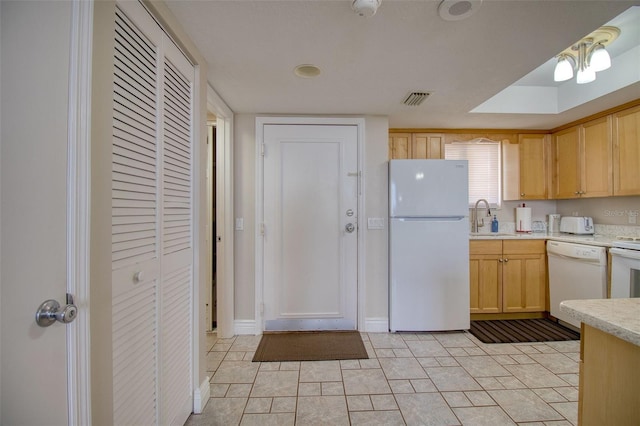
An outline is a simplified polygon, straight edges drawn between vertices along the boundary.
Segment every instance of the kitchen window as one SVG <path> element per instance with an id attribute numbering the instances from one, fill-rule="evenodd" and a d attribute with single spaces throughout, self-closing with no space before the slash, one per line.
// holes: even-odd
<path id="1" fill-rule="evenodd" d="M 463 142 L 454 142 L 445 144 L 445 159 L 468 160 L 469 168 L 469 205 L 473 206 L 478 199 L 486 199 L 492 208 L 499 208 L 501 203 L 501 173 L 500 142 L 491 140 L 484 138 Z"/>

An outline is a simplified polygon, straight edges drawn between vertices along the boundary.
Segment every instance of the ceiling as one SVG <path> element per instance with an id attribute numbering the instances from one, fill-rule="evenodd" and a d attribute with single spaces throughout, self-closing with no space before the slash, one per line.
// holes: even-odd
<path id="1" fill-rule="evenodd" d="M 438 16 L 439 0 L 383 0 L 376 14 L 368 19 L 351 11 L 351 0 L 206 0 L 165 0 L 167 5 L 208 61 L 208 82 L 235 113 L 273 114 L 388 115 L 391 128 L 485 128 L 550 129 L 615 106 L 640 98 L 640 74 L 632 84 L 603 96 L 597 85 L 604 85 L 609 70 L 599 73 L 596 82 L 578 86 L 572 81 L 564 83 L 566 95 L 557 91 L 558 103 L 577 93 L 587 102 L 559 113 L 534 114 L 517 110 L 531 102 L 530 96 L 520 96 L 511 107 L 501 103 L 497 113 L 474 113 L 470 112 L 512 85 L 558 87 L 547 75 L 553 71 L 553 57 L 588 33 L 610 21 L 640 1 L 595 1 L 485 0 L 475 14 L 464 20 L 447 22 Z M 621 37 L 611 46 L 613 69 L 617 66 L 613 46 L 640 45 L 639 33 L 622 29 Z M 300 78 L 292 72 L 298 64 L 314 64 L 322 70 L 316 78 Z M 405 106 L 402 102 L 413 90 L 432 93 L 420 106 Z M 582 95 L 592 90 L 599 98 L 592 100 Z M 539 73 L 528 74 L 540 66 Z M 625 36 L 633 41 L 622 41 Z"/>

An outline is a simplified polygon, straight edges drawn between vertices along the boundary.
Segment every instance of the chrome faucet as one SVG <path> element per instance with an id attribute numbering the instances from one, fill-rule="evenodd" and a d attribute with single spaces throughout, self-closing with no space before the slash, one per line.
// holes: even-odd
<path id="1" fill-rule="evenodd" d="M 484 199 L 479 199 L 475 204 L 473 212 L 472 221 L 472 232 L 478 232 L 478 228 L 484 226 L 484 219 L 482 218 L 478 219 L 478 206 L 482 201 L 486 205 L 487 217 L 491 217 L 490 207 L 488 201 Z"/>

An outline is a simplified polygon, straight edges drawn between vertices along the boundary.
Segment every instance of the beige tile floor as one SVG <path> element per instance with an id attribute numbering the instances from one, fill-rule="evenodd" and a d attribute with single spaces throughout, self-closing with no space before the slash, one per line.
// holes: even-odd
<path id="1" fill-rule="evenodd" d="M 239 336 L 229 339 L 218 339 L 214 333 L 208 335 L 207 369 L 211 377 L 211 397 L 203 413 L 191 416 L 186 425 L 397 425 L 577 425 L 579 341 L 514 344 L 484 344 L 467 332 L 421 334 L 361 333 L 370 359 L 337 361 L 255 363 L 251 361 L 261 336 Z"/>

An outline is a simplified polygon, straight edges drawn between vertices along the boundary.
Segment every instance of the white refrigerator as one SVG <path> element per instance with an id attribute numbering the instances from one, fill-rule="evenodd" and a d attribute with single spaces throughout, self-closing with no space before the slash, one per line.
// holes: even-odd
<path id="1" fill-rule="evenodd" d="M 389 266 L 390 284 L 389 305 L 389 331 L 440 331 L 470 329 L 469 235 L 468 164 L 466 160 L 389 160 Z"/>

